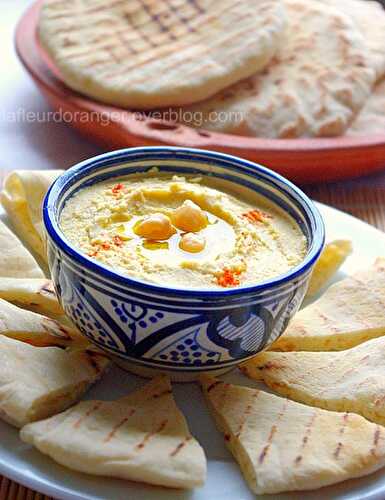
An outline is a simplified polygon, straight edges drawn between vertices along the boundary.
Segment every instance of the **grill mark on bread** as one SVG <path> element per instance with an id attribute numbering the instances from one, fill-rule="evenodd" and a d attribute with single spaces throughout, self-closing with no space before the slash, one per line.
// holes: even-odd
<path id="1" fill-rule="evenodd" d="M 92 7 L 90 9 L 86 9 L 82 11 L 82 14 L 86 14 L 87 15 L 97 13 L 103 13 L 107 12 L 112 8 L 114 8 L 127 3 L 127 0 L 114 0 L 116 1 L 111 1 L 111 2 L 104 5 Z"/>
<path id="2" fill-rule="evenodd" d="M 171 457 L 175 457 L 187 443 L 187 442 L 191 440 L 192 438 L 191 436 L 187 436 L 183 441 L 181 441 L 169 455 Z"/>
<path id="3" fill-rule="evenodd" d="M 356 365 L 350 368 L 343 373 L 335 382 L 335 384 L 337 384 L 341 382 L 347 377 L 351 375 L 356 371 L 358 370 Z M 358 363 L 362 363 L 368 360 L 371 357 L 368 355 L 366 355 L 360 359 Z M 325 393 L 328 388 L 324 387 L 324 388 L 321 392 L 321 396 Z M 330 365 L 329 368 L 332 368 L 332 365 Z M 359 387 L 360 383 L 356 386 Z"/>
<path id="4" fill-rule="evenodd" d="M 152 437 L 162 432 L 166 426 L 168 422 L 168 420 L 163 420 L 155 431 L 152 431 L 148 433 L 144 436 L 143 440 L 135 446 L 135 449 L 139 451 L 142 450 Z"/>
<path id="5" fill-rule="evenodd" d="M 381 295 L 381 293 L 378 293 L 376 289 L 375 290 L 373 286 L 369 286 L 369 285 L 368 281 L 364 281 L 353 275 L 349 278 L 370 294 L 371 298 L 372 296 L 374 300 L 380 307 L 385 307 L 385 300 L 382 300 Z M 380 271 L 382 270 L 377 267 L 377 271 L 382 272 Z M 381 278 L 385 279 L 385 276 Z M 376 284 L 373 285 L 376 286 Z"/>
<path id="6" fill-rule="evenodd" d="M 139 36 L 135 37 L 140 41 L 144 41 L 149 47 L 154 48 L 157 46 L 155 42 L 148 36 L 142 28 L 148 24 L 152 24 L 151 23 L 143 23 L 145 24 L 139 26 L 134 24 L 131 18 L 130 13 L 126 13 L 125 12 L 124 17 L 132 29 L 134 33 L 135 33 Z"/>
<path id="7" fill-rule="evenodd" d="M 69 341 L 73 340 L 73 336 L 71 335 L 71 331 L 58 322 L 50 318 L 43 317 L 41 324 L 43 329 L 49 336 L 59 338 L 64 340 Z"/>
<path id="8" fill-rule="evenodd" d="M 343 416 L 343 422 L 341 427 L 339 431 L 339 440 L 335 449 L 333 455 L 336 460 L 339 456 L 343 446 L 342 439 L 348 421 L 349 413 L 345 412 Z"/>
<path id="9" fill-rule="evenodd" d="M 115 44 L 108 43 L 108 44 L 97 47 L 97 51 L 104 51 L 110 54 L 112 50 L 117 49 L 123 49 L 127 51 L 127 55 L 137 55 L 139 54 L 135 49 L 131 47 L 127 41 L 122 38 L 123 31 L 117 31 L 116 34 L 120 41 L 120 44 L 115 43 Z M 82 52 L 77 52 L 68 56 L 68 59 L 74 60 L 92 55 L 95 51 L 95 49 L 88 49 Z M 105 58 L 101 58 L 89 63 L 89 67 L 94 67 L 98 65 L 104 65 L 109 61 Z M 122 58 L 118 58 L 115 56 L 114 58 L 115 62 L 122 63 L 126 59 Z"/>
<path id="10" fill-rule="evenodd" d="M 100 358 L 103 358 L 107 360 L 109 359 L 107 355 L 97 353 L 91 350 L 87 349 L 85 352 L 87 359 L 87 360 L 98 376 L 103 370 L 100 366 L 98 360 L 100 360 Z"/>
<path id="11" fill-rule="evenodd" d="M 205 10 L 201 7 L 197 1 L 198 0 L 188 0 L 186 1 L 196 9 L 198 13 L 202 13 L 201 14 L 205 12 Z"/>
<path id="12" fill-rule="evenodd" d="M 160 58 L 164 55 L 167 57 L 172 51 L 169 45 L 164 45 L 160 46 L 153 46 L 160 50 L 154 53 L 153 55 L 142 61 L 133 64 L 129 66 L 125 66 L 116 70 L 104 75 L 106 79 L 107 78 L 114 78 L 123 74 L 128 71 L 142 67 L 151 62 Z M 172 69 L 180 66 L 180 62 L 181 61 L 177 60 L 163 69 L 169 71 Z M 232 34 L 226 39 L 229 43 L 235 36 L 239 36 L 248 32 L 247 28 L 240 33 L 238 31 L 236 35 Z M 190 47 L 185 44 L 186 43 L 181 43 L 179 52 L 182 53 L 185 49 L 190 50 Z M 97 64 L 89 64 L 88 67 L 94 66 Z M 181 41 L 178 39 L 179 43 Z M 224 41 L 222 38 L 222 43 Z"/>
<path id="13" fill-rule="evenodd" d="M 285 366 L 276 361 L 269 361 L 266 363 L 258 367 L 259 370 L 267 370 L 276 369 L 280 369 L 284 367 Z"/>
<path id="14" fill-rule="evenodd" d="M 196 30 L 189 23 L 190 18 L 186 17 L 179 11 L 177 7 L 170 3 L 170 0 L 164 0 L 164 2 L 168 7 L 186 27 L 189 32 L 195 32 Z"/>
<path id="15" fill-rule="evenodd" d="M 312 431 L 313 430 L 314 422 L 317 416 L 317 412 L 315 410 L 306 426 L 305 434 L 304 434 L 299 452 L 294 462 L 295 465 L 299 465 L 301 462 L 303 458 L 303 453 L 305 448 L 307 444 Z"/>
<path id="16" fill-rule="evenodd" d="M 365 322 L 364 317 L 363 319 L 362 314 L 357 320 L 357 314 L 355 309 L 351 307 L 351 305 L 340 297 L 339 295 L 338 300 L 338 305 L 343 305 L 345 309 L 345 314 L 348 314 L 356 321 L 367 329 L 371 329 L 372 327 L 369 323 Z M 349 276 L 348 280 L 352 279 Z M 338 331 L 338 328 L 334 330 Z"/>
<path id="17" fill-rule="evenodd" d="M 111 1 L 111 2 L 104 5 L 92 7 L 92 8 L 84 10 L 82 13 L 87 14 L 99 13 L 108 11 L 112 8 L 116 7 L 123 4 L 123 5 L 128 1 L 126 0 L 114 0 L 116 1 Z"/>
<path id="18" fill-rule="evenodd" d="M 277 418 L 276 422 L 271 427 L 267 442 L 264 447 L 259 457 L 258 461 L 260 465 L 263 463 L 267 455 L 272 443 L 278 427 L 277 427 L 285 412 L 288 404 L 289 400 L 286 399 L 283 405 L 282 409 Z"/>
<path id="19" fill-rule="evenodd" d="M 40 288 L 38 291 L 39 294 L 43 295 L 47 295 L 51 297 L 56 297 L 55 288 L 54 290 L 53 284 L 51 280 L 47 280 Z"/>
<path id="20" fill-rule="evenodd" d="M 209 385 L 206 390 L 207 393 L 211 392 L 214 388 L 221 384 L 223 384 L 223 382 L 218 380 L 214 382 Z"/>
<path id="21" fill-rule="evenodd" d="M 132 34 L 138 35 L 129 42 L 143 41 L 149 45 L 152 49 L 158 49 L 144 61 L 138 62 L 131 66 L 121 68 L 104 76 L 108 78 L 113 78 L 120 75 L 125 72 L 144 65 L 155 60 L 163 55 L 167 56 L 173 49 L 173 47 L 157 44 L 155 39 L 149 37 L 143 30 L 143 28 L 154 23 L 153 19 L 147 22 L 139 24 L 133 24 L 129 12 L 124 17 L 129 23 L 132 29 Z M 68 60 L 74 61 L 79 58 L 86 56 L 95 52 L 95 48 L 86 50 L 86 52 L 70 54 L 66 55 Z M 202 17 L 204 21 L 198 25 L 200 29 L 215 19 L 213 16 L 205 18 L 203 9 L 201 13 L 197 18 L 191 18 L 190 21 L 196 21 Z M 103 58 L 87 64 L 87 67 L 95 67 L 101 65 L 109 64 L 109 59 Z M 121 48 L 121 44 L 107 44 L 107 46 L 97 47 L 97 51 L 110 50 L 113 48 Z M 53 34 L 62 34 L 71 33 L 76 27 L 70 27 L 72 28 L 56 30 Z M 226 8 L 222 9 L 221 14 L 231 11 L 238 4 L 229 4 Z M 181 44 L 180 51 L 190 47 L 189 45 Z M 170 27 L 170 29 L 179 26 L 177 22 Z M 176 62 L 173 66 L 169 66 L 167 69 L 177 66 L 180 62 Z M 196 32 L 196 27 L 189 24 L 190 28 Z M 182 43 L 181 37 L 180 37 L 175 40 Z M 124 45 L 126 48 L 129 41 L 125 41 Z M 136 51 L 135 54 L 140 54 L 141 52 Z M 144 53 L 146 49 L 142 51 Z M 160 53 L 158 51 L 162 49 Z"/>
<path id="22" fill-rule="evenodd" d="M 333 322 L 333 319 L 328 316 L 318 308 L 314 307 L 316 308 L 314 308 L 318 316 L 324 323 L 326 325 L 330 326 L 331 330 L 336 331 L 336 326 L 335 328 L 334 324 L 330 325 L 330 323 L 334 323 Z"/>
<path id="23" fill-rule="evenodd" d="M 74 422 L 73 427 L 73 428 L 78 429 L 85 420 L 102 406 L 103 403 L 100 401 L 98 402 L 97 402 L 91 407 L 81 416 Z"/>
<path id="24" fill-rule="evenodd" d="M 371 455 L 377 458 L 376 453 L 378 446 L 379 441 L 381 433 L 381 427 L 378 425 L 376 425 L 376 427 L 373 438 L 373 445 L 370 451 Z"/>
<path id="25" fill-rule="evenodd" d="M 129 415 L 120 420 L 109 433 L 103 441 L 105 443 L 109 442 L 114 436 L 117 432 L 129 419 L 136 411 L 136 410 L 134 407 L 129 413 Z"/>
<path id="26" fill-rule="evenodd" d="M 241 422 L 235 435 L 236 438 L 239 438 L 247 421 L 247 419 L 255 402 L 259 395 L 260 391 L 255 391 L 252 396 L 253 400 L 252 402 L 247 405 L 241 419 Z"/>
<path id="27" fill-rule="evenodd" d="M 162 391 L 163 392 L 153 394 L 152 397 L 153 399 L 157 399 L 169 394 L 172 394 L 172 390 L 170 389 L 169 389 Z"/>
<path id="28" fill-rule="evenodd" d="M 144 10 L 153 22 L 158 26 L 159 30 L 163 33 L 167 33 L 167 34 L 171 41 L 175 41 L 176 39 L 175 35 L 170 31 L 170 30 L 162 21 L 159 14 L 154 14 L 151 9 L 150 6 L 146 4 L 146 0 L 136 0 L 138 1 L 140 6 L 142 6 Z M 168 2 L 164 2 L 168 5 L 169 7 Z M 165 11 L 168 12 L 170 11 Z"/>
<path id="29" fill-rule="evenodd" d="M 116 0 L 104 5 L 91 7 L 90 9 L 81 9 L 77 14 L 81 16 L 89 15 L 94 14 L 101 14 L 107 12 L 113 8 L 122 5 L 126 4 L 127 0 Z M 79 28 L 79 26 L 74 26 L 67 28 L 61 28 L 53 32 L 53 34 L 62 34 L 69 33 L 73 31 L 73 29 Z M 66 12 L 54 16 L 50 16 L 49 20 L 67 19 L 71 17 L 71 13 Z M 87 28 L 91 26 L 87 25 Z"/>
<path id="30" fill-rule="evenodd" d="M 195 2 L 190 0 L 187 0 L 188 3 L 195 7 L 197 16 L 185 17 L 183 18 L 187 21 L 196 21 L 201 18 L 206 19 L 204 24 L 208 24 L 216 18 L 213 16 L 204 17 L 208 13 Z M 127 0 L 117 0 L 115 3 L 101 7 L 97 7 L 87 10 L 81 10 L 78 14 L 82 16 L 110 10 L 113 7 L 127 4 Z M 71 33 L 74 29 L 80 30 L 95 26 L 101 23 L 105 23 L 107 19 L 100 19 L 91 25 L 87 24 L 86 26 L 80 25 L 75 26 L 60 28 L 52 32 L 53 35 L 60 34 L 66 34 Z M 159 10 L 156 16 L 161 16 L 166 14 L 173 10 L 178 15 L 178 19 L 183 22 L 183 19 L 181 19 L 179 10 L 175 10 L 180 6 L 175 6 L 168 4 L 169 0 L 164 0 L 163 3 L 166 7 L 165 9 Z M 144 22 L 133 25 L 132 26 L 138 30 L 154 23 L 153 17 L 151 15 L 150 19 Z M 237 2 L 239 3 L 227 5 L 221 12 L 222 14 L 231 10 L 241 2 Z M 72 16 L 66 13 L 56 17 L 50 17 L 50 19 L 65 19 Z M 189 24 L 192 33 L 197 29 Z M 133 11 L 127 12 L 127 16 L 131 16 L 135 12 Z M 173 23 L 170 28 L 181 25 L 177 23 Z M 182 3 L 180 7 L 184 7 Z"/>

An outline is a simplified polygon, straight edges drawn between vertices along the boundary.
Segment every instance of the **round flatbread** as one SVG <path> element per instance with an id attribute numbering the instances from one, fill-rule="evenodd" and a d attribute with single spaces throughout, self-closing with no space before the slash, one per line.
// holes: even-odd
<path id="1" fill-rule="evenodd" d="M 349 129 L 347 130 L 346 135 L 351 136 L 359 136 L 373 134 L 385 134 L 385 80 L 382 80 L 375 88 L 365 105 L 356 118 Z"/>
<path id="2" fill-rule="evenodd" d="M 279 0 L 224 0 L 219 3 L 213 0 L 159 0 L 130 2 L 126 0 L 46 0 L 41 12 L 39 23 L 40 40 L 59 69 L 66 84 L 75 90 L 101 101 L 121 106 L 145 109 L 161 106 L 190 104 L 209 97 L 225 87 L 251 75 L 265 66 L 275 53 L 282 39 L 286 23 L 283 3 Z"/>
<path id="3" fill-rule="evenodd" d="M 327 5 L 335 7 L 349 16 L 354 21 L 366 40 L 375 69 L 377 74 L 377 78 L 381 78 L 385 72 L 385 11 L 383 7 L 379 2 L 371 0 L 317 0 Z"/>
<path id="4" fill-rule="evenodd" d="M 280 138 L 337 136 L 344 133 L 356 113 L 365 103 L 376 77 L 373 59 L 362 35 L 351 19 L 338 10 L 318 2 L 303 0 L 284 0 L 289 20 L 287 40 L 275 58 L 264 71 L 223 91 L 205 102 L 186 108 L 180 114 L 181 122 L 211 130 L 249 136 Z"/>

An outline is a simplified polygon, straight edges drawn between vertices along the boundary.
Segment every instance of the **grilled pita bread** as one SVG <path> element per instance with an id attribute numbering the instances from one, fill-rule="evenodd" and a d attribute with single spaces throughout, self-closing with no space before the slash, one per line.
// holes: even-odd
<path id="1" fill-rule="evenodd" d="M 220 90 L 262 69 L 274 55 L 283 37 L 285 26 L 285 14 L 281 0 L 264 0 L 252 1 L 222 0 L 219 7 L 215 0 L 202 0 L 195 2 L 181 0 L 171 3 L 165 0 L 155 0 L 143 2 L 124 2 L 93 0 L 46 0 L 42 9 L 39 22 L 40 40 L 59 69 L 63 79 L 69 87 L 98 100 L 119 106 L 146 109 L 161 106 L 190 104 L 211 96 Z"/>
<path id="2" fill-rule="evenodd" d="M 328 243 L 325 247 L 313 270 L 307 293 L 307 297 L 311 297 L 317 294 L 329 281 L 341 266 L 352 251 L 352 246 L 350 241 L 344 240 L 335 240 L 335 241 Z"/>
<path id="3" fill-rule="evenodd" d="M 347 131 L 346 135 L 350 136 L 354 136 L 380 134 L 385 134 L 385 80 L 382 80 L 375 88 L 372 94 L 367 101 L 365 105 L 354 121 L 351 126 Z"/>
<path id="4" fill-rule="evenodd" d="M 272 346 L 272 350 L 291 351 L 322 351 L 347 349 L 368 340 L 385 334 L 385 317 L 384 313 L 385 297 L 385 259 L 379 258 L 370 269 L 358 272 L 329 287 L 321 298 L 298 312 L 284 333 Z"/>
<path id="5" fill-rule="evenodd" d="M 0 418 L 15 426 L 20 427 L 30 422 L 49 417 L 62 411 L 78 401 L 91 384 L 98 380 L 108 366 L 110 362 L 106 356 L 90 350 L 71 352 L 55 347 L 35 347 L 0 335 Z"/>
<path id="6" fill-rule="evenodd" d="M 21 307 L 26 308 L 38 313 L 56 317 L 65 314 L 59 303 L 51 280 L 45 279 L 0 278 L 0 298 Z"/>
<path id="7" fill-rule="evenodd" d="M 355 412 L 374 422 L 385 425 L 385 337 L 380 337 L 341 352 L 292 352 L 288 353 L 268 352 L 261 353 L 241 366 L 241 370 L 251 378 L 264 381 L 267 385 L 280 394 L 300 402 L 330 410 Z"/>
<path id="8" fill-rule="evenodd" d="M 314 489 L 333 484 L 352 478 L 364 476 L 384 466 L 385 462 L 385 429 L 352 413 L 337 413 L 307 406 L 261 391 L 244 387 L 231 385 L 206 376 L 202 381 L 203 391 L 220 431 L 224 433 L 226 444 L 238 462 L 245 478 L 253 492 L 257 494 L 274 494 L 287 491 L 297 491 Z"/>
<path id="9" fill-rule="evenodd" d="M 52 418 L 25 426 L 21 432 L 21 439 L 30 444 L 59 463 L 77 471 L 96 475 L 109 476 L 176 488 L 191 488 L 203 485 L 206 473 L 206 461 L 203 449 L 190 434 L 185 420 L 174 401 L 169 380 L 164 377 L 158 377 L 136 392 L 115 401 L 89 401 L 81 402 L 71 409 Z"/>
<path id="10" fill-rule="evenodd" d="M 0 277 L 12 277 L 39 278 L 43 278 L 44 274 L 33 257 L 23 245 L 20 241 L 0 219 Z"/>
<path id="11" fill-rule="evenodd" d="M 6 177 L 0 197 L 2 203 L 19 237 L 24 242 L 46 262 L 44 227 L 42 219 L 41 206 L 46 193 L 53 182 L 63 171 L 61 170 L 34 171 L 26 170 L 19 170 L 13 172 Z M 28 277 L 24 275 L 22 277 Z"/>
<path id="12" fill-rule="evenodd" d="M 383 7 L 378 1 L 366 0 L 316 0 L 325 4 L 336 8 L 351 18 L 357 26 L 364 37 L 370 51 L 370 57 L 373 59 L 373 63 L 376 70 L 377 78 L 381 78 L 385 72 L 385 12 Z"/>
<path id="13" fill-rule="evenodd" d="M 47 346 L 80 346 L 88 345 L 88 341 L 76 330 L 62 324 L 55 320 L 33 312 L 18 307 L 0 298 L 0 338 L 4 336 L 28 343 L 32 345 L 40 347 Z"/>
<path id="14" fill-rule="evenodd" d="M 361 109 L 369 95 L 376 77 L 373 59 L 362 35 L 351 19 L 340 11 L 319 2 L 304 0 L 284 0 L 289 20 L 287 39 L 274 59 L 265 70 L 221 92 L 212 98 L 187 108 L 180 114 L 184 123 L 210 130 L 248 136 L 279 138 L 338 136 L 345 132 L 357 112 Z M 212 118 L 220 116 L 221 120 Z"/>

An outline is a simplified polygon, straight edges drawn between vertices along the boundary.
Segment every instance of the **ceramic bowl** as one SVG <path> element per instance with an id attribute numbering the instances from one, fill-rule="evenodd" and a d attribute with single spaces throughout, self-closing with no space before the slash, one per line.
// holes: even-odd
<path id="1" fill-rule="evenodd" d="M 166 147 L 145 147 L 120 150 L 94 157 L 72 167 L 57 179 L 45 198 L 43 210 L 46 231 L 49 266 L 59 299 L 66 313 L 83 334 L 102 349 L 115 356 L 116 360 L 133 371 L 150 376 L 154 371 L 166 371 L 174 375 L 174 379 L 193 379 L 203 371 L 218 374 L 226 371 L 271 345 L 283 332 L 303 301 L 311 273 L 324 244 L 324 226 L 318 210 L 303 192 L 281 176 L 259 165 L 228 155 L 201 150 Z M 201 290 L 160 286 L 128 277 L 105 266 L 82 253 L 72 246 L 61 231 L 59 221 L 61 212 L 67 200 L 82 188 L 107 179 L 146 172 L 154 166 L 166 173 L 208 175 L 236 190 L 261 194 L 286 211 L 295 219 L 308 242 L 308 251 L 303 261 L 287 273 L 255 285 L 221 290 Z"/>

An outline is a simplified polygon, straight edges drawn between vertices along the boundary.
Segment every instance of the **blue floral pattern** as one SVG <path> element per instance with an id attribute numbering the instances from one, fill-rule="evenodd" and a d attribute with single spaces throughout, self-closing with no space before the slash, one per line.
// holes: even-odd
<path id="1" fill-rule="evenodd" d="M 83 334 L 100 347 L 128 360 L 140 359 L 142 363 L 161 367 L 185 370 L 201 368 L 219 368 L 237 363 L 256 354 L 281 335 L 290 319 L 297 310 L 305 292 L 306 284 L 297 284 L 289 289 L 283 298 L 268 300 L 251 304 L 212 310 L 208 307 L 192 309 L 187 302 L 185 307 L 166 307 L 158 304 L 153 304 L 148 300 L 140 300 L 112 289 L 106 285 L 96 284 L 85 271 L 80 273 L 58 256 L 54 257 L 50 251 L 51 258 L 55 261 L 51 267 L 61 300 L 67 314 Z"/>

